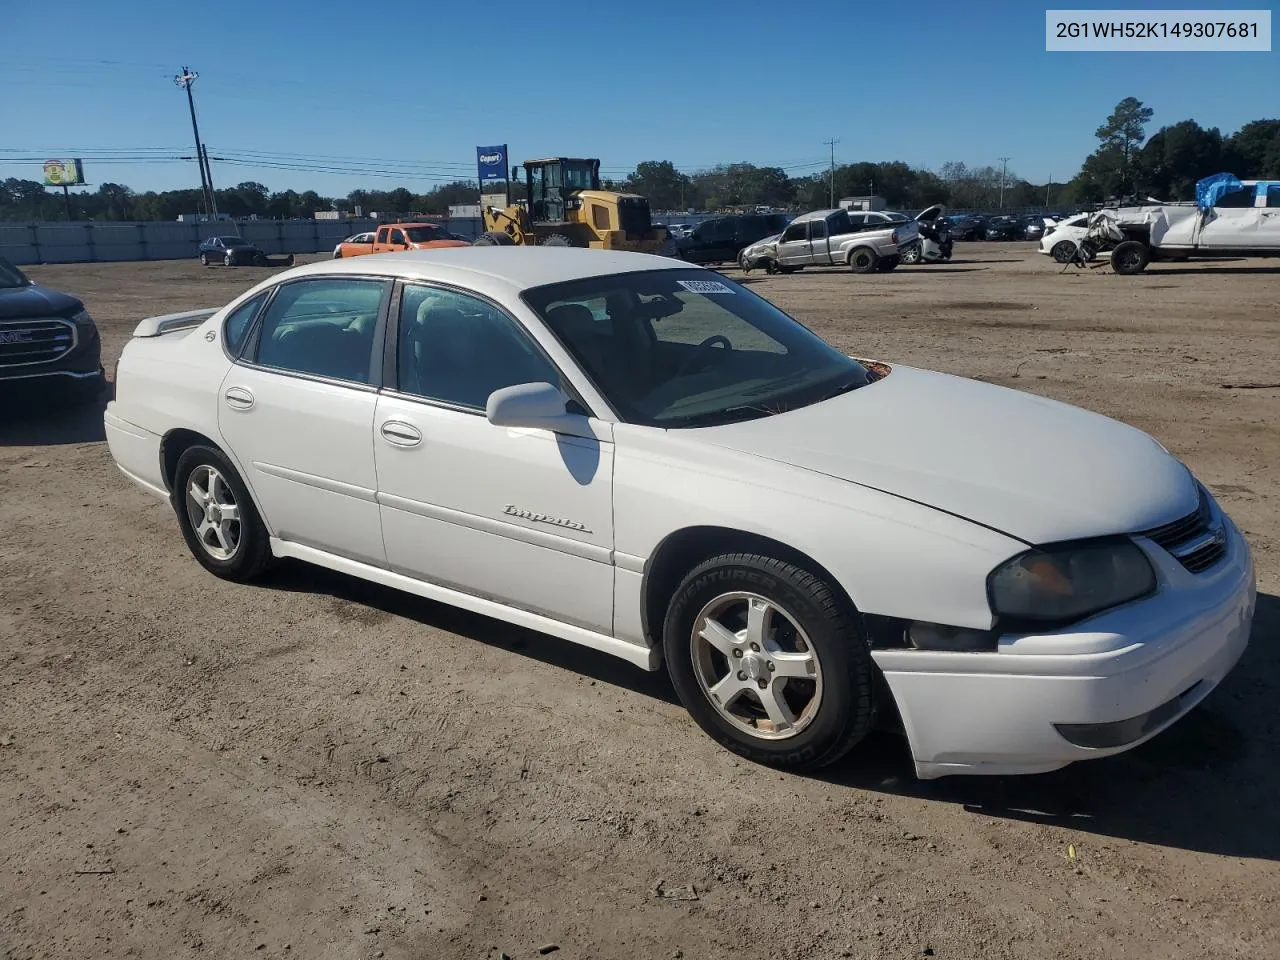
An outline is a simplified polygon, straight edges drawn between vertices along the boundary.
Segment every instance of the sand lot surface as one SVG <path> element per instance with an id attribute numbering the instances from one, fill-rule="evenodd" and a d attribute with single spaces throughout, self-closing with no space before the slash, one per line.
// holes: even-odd
<path id="1" fill-rule="evenodd" d="M 1156 265 L 1136 278 L 1100 270 L 1064 274 L 1029 244 L 962 244 L 953 263 L 858 277 L 842 269 L 746 278 L 755 289 L 849 352 L 988 380 L 1088 407 L 1146 429 L 1194 469 L 1238 522 L 1253 546 L 1260 592 L 1253 642 L 1240 666 L 1200 709 L 1136 752 L 1033 778 L 913 780 L 900 739 L 879 733 L 821 778 L 779 774 L 736 760 L 697 730 L 664 678 L 563 642 L 316 569 L 287 563 L 252 587 L 219 582 L 190 558 L 169 507 L 139 491 L 114 469 L 102 436 L 101 407 L 77 411 L 7 400 L 0 440 L 0 958 L 531 958 L 642 958 L 1195 958 L 1280 958 L 1280 389 L 1225 389 L 1280 379 L 1280 260 Z M 103 331 L 108 372 L 136 322 L 147 315 L 220 304 L 269 272 L 178 262 L 31 267 L 35 279 L 82 297 Z"/>

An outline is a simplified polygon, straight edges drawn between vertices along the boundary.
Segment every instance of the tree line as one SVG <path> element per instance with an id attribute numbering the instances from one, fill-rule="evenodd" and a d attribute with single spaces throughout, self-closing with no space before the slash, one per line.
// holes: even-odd
<path id="1" fill-rule="evenodd" d="M 898 162 L 861 162 L 839 165 L 833 170 L 793 178 L 783 167 L 731 163 L 686 173 L 667 160 L 643 161 L 625 179 L 604 182 L 604 187 L 645 195 L 655 211 L 716 210 L 758 207 L 818 209 L 844 196 L 881 195 L 892 209 L 917 210 L 938 202 L 960 210 L 1083 204 L 1136 195 L 1166 199 L 1191 199 L 1197 179 L 1226 170 L 1244 179 L 1280 179 L 1280 119 L 1262 119 L 1248 123 L 1229 136 L 1188 119 L 1145 134 L 1154 111 L 1132 96 L 1121 101 L 1095 134 L 1099 144 L 1070 182 L 1036 185 L 1003 168 L 947 162 L 934 171 Z M 239 218 L 254 216 L 276 219 L 308 218 L 321 211 L 446 214 L 450 205 L 473 204 L 479 199 L 476 181 L 459 180 L 420 194 L 403 187 L 390 190 L 356 190 L 341 198 L 323 197 L 313 191 L 270 191 L 259 182 L 246 182 L 215 192 L 218 211 Z M 168 220 L 203 210 L 199 189 L 136 193 L 123 184 L 105 183 L 94 190 L 71 193 L 72 218 L 113 221 Z M 66 217 L 64 198 L 35 181 L 12 178 L 0 182 L 0 220 L 57 220 Z"/>

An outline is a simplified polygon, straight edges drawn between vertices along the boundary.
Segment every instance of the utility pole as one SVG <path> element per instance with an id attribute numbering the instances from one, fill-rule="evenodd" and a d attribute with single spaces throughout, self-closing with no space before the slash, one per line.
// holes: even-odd
<path id="1" fill-rule="evenodd" d="M 834 145 L 840 141 L 837 139 L 832 139 L 823 142 L 829 146 L 831 151 L 830 180 L 829 189 L 829 207 L 835 208 L 834 187 L 835 161 L 834 158 Z"/>
<path id="2" fill-rule="evenodd" d="M 1048 183 L 1046 186 L 1046 196 L 1045 205 L 1048 206 L 1050 205 L 1050 191 L 1052 184 L 1052 176 L 1051 174 Z"/>
<path id="3" fill-rule="evenodd" d="M 1002 162 L 1002 169 L 1000 185 L 999 204 L 1000 208 L 1003 209 L 1004 203 L 1004 195 L 1007 167 L 1007 162 L 1011 157 L 999 157 Z"/>
<path id="4" fill-rule="evenodd" d="M 205 181 L 208 185 L 210 202 L 213 204 L 212 214 L 216 220 L 217 213 L 216 202 L 216 193 L 212 179 L 211 168 L 208 154 L 207 145 L 201 144 L 202 163 Z"/>
<path id="5" fill-rule="evenodd" d="M 204 150 L 199 133 L 191 86 L 198 77 L 197 73 L 184 66 L 180 75 L 175 76 L 174 83 L 186 90 L 196 149 L 196 158 L 200 172 L 201 186 L 207 213 L 212 220 L 215 216 L 216 212 L 212 190 L 207 174 Z"/>

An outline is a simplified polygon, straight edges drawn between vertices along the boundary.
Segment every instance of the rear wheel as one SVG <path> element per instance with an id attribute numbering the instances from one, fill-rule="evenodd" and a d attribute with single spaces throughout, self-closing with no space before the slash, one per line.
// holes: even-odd
<path id="1" fill-rule="evenodd" d="M 1150 253 L 1147 245 L 1140 241 L 1128 240 L 1122 242 L 1115 247 L 1111 253 L 1111 265 L 1116 274 L 1131 275 L 1142 272 L 1148 266 Z"/>
<path id="2" fill-rule="evenodd" d="M 222 578 L 235 581 L 246 581 L 261 573 L 272 561 L 267 531 L 258 514 L 246 487 L 233 466 L 221 451 L 208 446 L 192 446 L 181 455 L 174 471 L 172 500 L 184 538 L 192 554 L 207 570 Z"/>
<path id="3" fill-rule="evenodd" d="M 473 241 L 473 245 L 484 246 L 510 246 L 515 245 L 513 239 L 503 231 L 490 231 L 480 235 Z"/>
<path id="4" fill-rule="evenodd" d="M 561 247 L 569 247 L 573 246 L 571 240 L 566 236 L 558 234 L 553 234 L 544 239 L 541 244 L 542 246 Z"/>
<path id="5" fill-rule="evenodd" d="M 835 762 L 862 739 L 870 729 L 874 712 L 873 665 L 856 613 L 828 582 L 795 565 L 762 555 L 732 554 L 712 558 L 692 570 L 677 588 L 665 619 L 663 641 L 667 667 L 680 699 L 698 725 L 724 747 L 755 762 L 794 769 L 812 769 Z"/>
<path id="6" fill-rule="evenodd" d="M 874 251 L 867 247 L 860 247 L 851 252 L 849 259 L 849 265 L 855 273 L 863 274 L 870 273 L 875 271 L 878 258 Z"/>

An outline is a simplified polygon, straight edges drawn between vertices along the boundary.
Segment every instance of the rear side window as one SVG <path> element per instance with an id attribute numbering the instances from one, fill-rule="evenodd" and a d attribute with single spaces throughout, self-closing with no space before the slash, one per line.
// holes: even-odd
<path id="1" fill-rule="evenodd" d="M 1266 199 L 1266 206 L 1269 208 L 1280 208 L 1280 184 L 1267 186 Z"/>
<path id="2" fill-rule="evenodd" d="M 339 278 L 318 278 L 288 283 L 282 286 L 263 315 L 255 359 L 258 364 L 284 371 L 307 374 L 363 384 L 370 384 L 374 335 L 381 303 L 391 281 Z"/>
<path id="3" fill-rule="evenodd" d="M 251 327 L 253 320 L 267 295 L 264 293 L 252 298 L 235 309 L 224 321 L 223 339 L 226 350 L 232 357 L 238 357 Z"/>
<path id="4" fill-rule="evenodd" d="M 1247 185 L 1239 189 L 1226 193 L 1214 204 L 1215 208 L 1246 208 L 1255 206 L 1255 186 Z"/>

